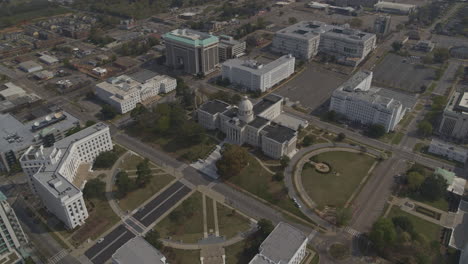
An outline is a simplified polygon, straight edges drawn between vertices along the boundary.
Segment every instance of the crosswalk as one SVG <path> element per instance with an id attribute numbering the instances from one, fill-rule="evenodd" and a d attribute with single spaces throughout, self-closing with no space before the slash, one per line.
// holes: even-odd
<path id="1" fill-rule="evenodd" d="M 68 251 L 64 249 L 62 250 L 50 258 L 48 259 L 47 264 L 55 264 L 57 263 L 66 256 L 68 255 Z"/>
<path id="2" fill-rule="evenodd" d="M 358 237 L 362 234 L 360 232 L 350 227 L 346 227 L 345 226 L 344 231 L 349 234 L 353 237 Z"/>

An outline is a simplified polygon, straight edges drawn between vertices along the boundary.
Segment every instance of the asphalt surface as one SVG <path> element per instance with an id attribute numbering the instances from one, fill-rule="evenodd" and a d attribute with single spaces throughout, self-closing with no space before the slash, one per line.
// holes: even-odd
<path id="1" fill-rule="evenodd" d="M 450 60 L 447 68 L 441 78 L 438 82 L 433 92 L 434 94 L 443 95 L 451 88 L 454 83 L 454 78 L 459 66 L 463 64 L 459 61 L 455 60 Z"/>
<path id="2" fill-rule="evenodd" d="M 120 225 L 104 237 L 104 241 L 96 244 L 85 252 L 85 256 L 86 256 L 95 264 L 103 264 L 111 258 L 115 251 L 135 236 L 132 232 L 127 229 L 124 225 Z"/>

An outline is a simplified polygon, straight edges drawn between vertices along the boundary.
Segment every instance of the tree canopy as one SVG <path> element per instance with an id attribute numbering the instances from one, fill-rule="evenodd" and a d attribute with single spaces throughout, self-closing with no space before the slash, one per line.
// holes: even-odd
<path id="1" fill-rule="evenodd" d="M 370 137 L 375 138 L 379 138 L 385 135 L 386 131 L 384 127 L 385 126 L 383 126 L 379 124 L 373 124 L 371 125 L 370 125 L 367 131 L 367 135 Z"/>
<path id="2" fill-rule="evenodd" d="M 101 169 L 105 168 L 109 168 L 113 166 L 115 162 L 118 158 L 118 154 L 113 151 L 104 151 L 106 152 L 101 152 L 96 158 L 93 165 L 93 168 L 97 169 L 101 168 Z"/>
<path id="3" fill-rule="evenodd" d="M 373 225 L 372 229 L 369 235 L 370 240 L 374 243 L 375 246 L 378 251 L 383 251 L 387 247 L 391 247 L 395 243 L 397 235 L 393 224 L 391 220 L 386 218 L 379 218 Z"/>
<path id="4" fill-rule="evenodd" d="M 216 162 L 216 166 L 218 170 L 218 173 L 221 177 L 226 179 L 239 174 L 244 167 L 248 165 L 249 155 L 246 149 L 240 146 L 236 145 L 225 145 L 225 146 L 222 152 L 222 157 Z"/>
<path id="5" fill-rule="evenodd" d="M 84 198 L 88 199 L 97 198 L 103 198 L 103 197 L 105 193 L 105 186 L 106 184 L 98 178 L 94 178 L 86 182 L 86 184 L 83 190 L 83 194 Z"/>
<path id="6" fill-rule="evenodd" d="M 420 192 L 422 197 L 430 201 L 435 201 L 442 198 L 446 192 L 447 186 L 448 185 L 446 180 L 441 176 L 436 174 L 435 174 L 428 176 L 421 185 Z"/>

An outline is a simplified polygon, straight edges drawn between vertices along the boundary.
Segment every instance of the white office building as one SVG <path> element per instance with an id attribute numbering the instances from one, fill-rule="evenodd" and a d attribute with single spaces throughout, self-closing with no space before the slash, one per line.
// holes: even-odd
<path id="1" fill-rule="evenodd" d="M 450 160 L 453 160 L 458 162 L 465 163 L 468 157 L 468 149 L 457 145 L 452 144 L 436 139 L 432 139 L 428 149 L 428 152 L 436 155 L 442 156 Z"/>
<path id="2" fill-rule="evenodd" d="M 115 252 L 112 256 L 112 264 L 166 264 L 166 257 L 162 253 L 147 242 L 143 237 L 137 236 L 126 243 Z"/>
<path id="3" fill-rule="evenodd" d="M 372 77 L 372 72 L 368 71 L 360 71 L 353 76 L 334 91 L 332 95 L 329 110 L 334 111 L 339 114 L 350 120 L 359 122 L 363 124 L 380 124 L 385 128 L 386 132 L 393 131 L 398 123 L 399 123 L 407 111 L 411 110 L 414 105 L 415 101 L 414 97 L 407 95 L 391 91 L 383 88 L 371 87 Z"/>
<path id="4" fill-rule="evenodd" d="M 356 66 L 360 64 L 370 52 L 376 48 L 376 35 L 349 28 L 347 24 L 341 26 L 331 25 L 317 21 L 302 21 L 276 32 L 272 44 L 272 50 L 284 54 L 291 54 L 298 59 L 308 60 L 313 57 L 319 52 L 333 56 L 336 58 L 338 62 L 347 65 Z"/>
<path id="5" fill-rule="evenodd" d="M 416 5 L 397 3 L 393 2 L 379 1 L 374 5 L 374 9 L 377 11 L 381 12 L 397 14 L 402 15 L 407 15 L 415 11 L 416 9 Z"/>
<path id="6" fill-rule="evenodd" d="M 438 131 L 442 137 L 447 139 L 454 140 L 462 142 L 466 142 L 468 138 L 468 92 L 455 92 L 449 99 L 447 106 L 444 110 L 441 124 Z"/>
<path id="7" fill-rule="evenodd" d="M 309 239 L 305 234 L 296 228 L 286 223 L 280 222 L 270 234 L 262 243 L 259 248 L 259 252 L 248 264 L 300 264 L 306 256 L 306 249 Z"/>
<path id="8" fill-rule="evenodd" d="M 274 94 L 269 94 L 253 105 L 250 100 L 246 97 L 240 102 L 238 106 L 232 106 L 222 101 L 218 100 L 209 101 L 200 106 L 197 112 L 198 122 L 204 127 L 210 130 L 218 129 L 226 134 L 226 141 L 233 144 L 243 145 L 244 143 L 261 148 L 264 154 L 275 159 L 279 159 L 284 156 L 290 156 L 295 153 L 297 140 L 297 127 L 288 127 L 275 121 L 282 115 L 282 106 L 283 98 Z M 306 122 L 301 126 L 306 127 Z"/>
<path id="9" fill-rule="evenodd" d="M 108 126 L 102 123 L 99 123 L 82 130 L 55 143 L 52 147 L 46 148 L 43 146 L 32 146 L 24 153 L 20 159 L 21 166 L 28 177 L 29 183 L 33 192 L 37 194 L 41 199 L 46 208 L 65 224 L 67 228 L 72 229 L 84 223 L 88 215 L 81 190 L 81 186 L 76 186 L 74 182 L 79 166 L 86 163 L 91 164 L 100 153 L 106 151 L 111 151 L 113 147 Z"/>
<path id="10" fill-rule="evenodd" d="M 28 239 L 24 233 L 20 224 L 13 209 L 8 202 L 6 196 L 0 191 L 0 263 L 22 263 L 18 250 L 24 246 L 28 243 Z"/>
<path id="11" fill-rule="evenodd" d="M 143 103 L 150 102 L 158 95 L 162 93 L 167 93 L 175 90 L 177 84 L 175 79 L 164 75 L 158 75 L 157 73 L 149 71 L 141 71 L 130 76 L 126 75 L 110 78 L 106 81 L 98 84 L 96 86 L 95 92 L 98 97 L 115 108 L 121 113 L 126 113 L 135 108 L 138 103 Z"/>
<path id="12" fill-rule="evenodd" d="M 286 79 L 294 73 L 295 65 L 295 58 L 291 55 L 285 55 L 265 65 L 261 64 L 254 60 L 248 60 L 232 59 L 227 61 L 222 64 L 222 78 L 230 80 L 231 83 L 238 85 L 247 90 L 257 92 L 265 92 L 277 84 Z"/>

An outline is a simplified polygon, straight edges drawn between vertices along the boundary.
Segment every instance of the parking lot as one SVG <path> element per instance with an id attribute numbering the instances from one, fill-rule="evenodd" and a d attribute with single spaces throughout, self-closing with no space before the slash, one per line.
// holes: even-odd
<path id="1" fill-rule="evenodd" d="M 315 111 L 329 99 L 333 91 L 348 78 L 346 75 L 319 68 L 314 64 L 309 64 L 306 69 L 293 79 L 274 92 L 288 98 L 293 102 L 299 101 L 302 106 L 312 111 Z"/>
<path id="2" fill-rule="evenodd" d="M 428 85 L 435 75 L 435 70 L 424 66 L 420 65 L 418 59 L 407 58 L 394 54 L 389 53 L 380 64 L 375 67 L 373 85 L 378 86 L 387 87 L 396 89 L 400 89 L 408 92 L 415 93 L 420 92 L 421 85 Z"/>

